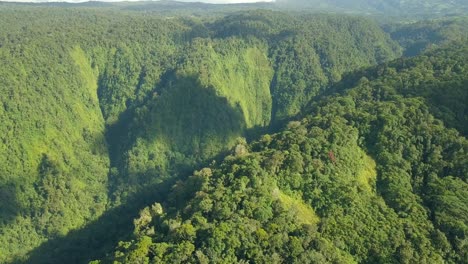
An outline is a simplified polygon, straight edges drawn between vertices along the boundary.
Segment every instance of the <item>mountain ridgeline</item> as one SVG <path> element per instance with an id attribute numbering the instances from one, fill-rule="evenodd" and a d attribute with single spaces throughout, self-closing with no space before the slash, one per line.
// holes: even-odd
<path id="1" fill-rule="evenodd" d="M 433 16 L 443 14 L 465 14 L 468 10 L 468 3 L 463 0 L 454 0 L 450 1 L 438 0 L 427 0 L 425 1 L 415 0 L 336 0 L 276 0 L 276 4 L 281 7 L 292 8 L 304 8 L 324 10 L 332 10 L 344 12 L 376 14 L 383 14 L 397 16 L 416 16 L 420 15 L 427 16 Z"/>
<path id="2" fill-rule="evenodd" d="M 430 27 L 438 37 L 437 44 L 428 37 L 415 37 L 422 24 L 380 27 L 371 20 L 352 16 L 279 12 L 259 10 L 208 16 L 170 17 L 144 13 L 92 7 L 24 6 L 0 5 L 0 209 L 0 263 L 85 263 L 99 259 L 104 263 L 235 262 L 269 263 L 298 262 L 368 263 L 461 262 L 467 259 L 467 141 L 467 52 L 465 31 L 440 33 L 446 27 Z M 398 59 L 402 54 L 415 55 L 427 50 L 425 54 L 411 59 Z M 415 48 L 415 41 L 425 43 Z"/>

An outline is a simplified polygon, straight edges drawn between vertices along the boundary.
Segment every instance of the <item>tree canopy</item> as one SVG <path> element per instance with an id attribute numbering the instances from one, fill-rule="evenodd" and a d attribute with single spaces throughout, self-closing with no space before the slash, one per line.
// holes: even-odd
<path id="1" fill-rule="evenodd" d="M 87 3 L 72 7 L 65 4 L 22 5 L 4 3 L 0 5 L 0 234 L 0 263 L 85 263 L 92 261 L 131 263 L 200 262 L 319 262 L 460 263 L 466 260 L 467 205 L 467 61 L 466 31 L 459 30 L 465 18 L 381 26 L 368 18 L 346 15 L 257 10 L 234 12 L 230 9 L 210 15 L 186 15 L 187 10 L 168 14 L 142 12 L 140 5 Z M 415 58 L 400 58 L 404 54 Z"/>

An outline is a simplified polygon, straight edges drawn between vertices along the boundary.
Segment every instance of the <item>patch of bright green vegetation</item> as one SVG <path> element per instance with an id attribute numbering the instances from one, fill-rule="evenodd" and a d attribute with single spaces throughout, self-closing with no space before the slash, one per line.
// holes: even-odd
<path id="1" fill-rule="evenodd" d="M 360 171 L 357 172 L 357 182 L 366 189 L 366 190 L 371 191 L 375 189 L 376 177 L 377 177 L 376 164 L 374 160 L 368 155 L 364 153 L 362 153 L 363 157 L 361 166 Z"/>
<path id="2" fill-rule="evenodd" d="M 278 189 L 274 189 L 273 194 L 274 198 L 278 199 L 284 207 L 295 215 L 296 219 L 299 224 L 315 225 L 319 223 L 320 219 L 315 213 L 314 209 L 309 206 L 310 205 L 305 204 L 302 200 L 294 198 L 282 192 Z"/>
<path id="3" fill-rule="evenodd" d="M 84 85 L 89 88 L 89 94 L 94 95 L 93 99 L 93 103 L 99 103 L 97 95 L 97 88 L 98 90 L 97 81 L 97 77 L 94 72 L 85 52 L 78 46 L 75 46 L 70 53 L 71 56 L 77 66 L 79 67 L 82 80 L 84 81 Z"/>
<path id="4" fill-rule="evenodd" d="M 273 74 L 273 70 L 267 57 L 267 49 L 264 45 L 257 43 L 251 43 L 237 39 L 233 38 L 222 41 L 201 41 L 201 40 L 191 45 L 195 52 L 186 59 L 187 63 L 183 71 L 199 74 L 201 83 L 205 86 L 211 86 L 215 90 L 217 95 L 223 97 L 227 98 L 232 108 L 240 107 L 242 111 L 247 129 L 256 126 L 267 126 L 270 122 L 272 99 L 270 93 L 270 85 Z"/>

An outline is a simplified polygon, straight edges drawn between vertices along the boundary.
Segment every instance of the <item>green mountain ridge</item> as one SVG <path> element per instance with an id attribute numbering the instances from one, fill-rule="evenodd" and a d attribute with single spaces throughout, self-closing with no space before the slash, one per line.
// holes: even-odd
<path id="1" fill-rule="evenodd" d="M 392 85 L 392 81 L 414 80 L 412 73 L 427 71 L 429 65 L 433 66 L 433 74 L 443 79 L 446 72 L 438 63 L 466 68 L 466 44 L 453 45 L 410 60 L 399 60 L 376 68 L 386 68 L 377 78 L 370 80 L 364 77 L 357 83 L 351 84 L 340 92 L 313 103 L 308 114 L 298 121 L 292 121 L 281 131 L 272 135 L 266 135 L 248 145 L 240 142 L 222 163 L 198 170 L 189 178 L 174 185 L 167 200 L 144 208 L 134 222 L 133 236 L 127 242 L 120 242 L 116 249 L 105 258 L 91 263 L 236 263 L 243 262 L 266 263 L 463 263 L 466 259 L 466 242 L 468 211 L 466 207 L 468 143 L 457 131 L 445 128 L 441 122 L 433 117 L 421 95 L 408 94 Z M 431 89 L 445 89 L 435 84 Z M 440 82 L 435 78 L 425 83 Z M 382 82 L 390 84 L 383 88 Z"/>
<path id="2" fill-rule="evenodd" d="M 33 7 L 1 4 L 0 13 L 0 101 L 0 263 L 86 263 L 95 259 L 133 263 L 150 261 L 214 261 L 290 262 L 311 259 L 334 262 L 417 261 L 458 261 L 463 259 L 465 235 L 463 198 L 466 179 L 466 138 L 466 113 L 466 48 L 463 32 L 447 34 L 443 26 L 433 29 L 438 45 L 456 44 L 412 59 L 393 60 L 410 50 L 419 26 L 399 26 L 388 34 L 371 20 L 352 16 L 294 13 L 254 10 L 223 15 L 168 18 L 164 16 L 96 8 Z M 400 172 L 406 188 L 400 193 L 392 189 L 396 175 L 381 174 L 387 170 Z M 394 128 L 388 122 L 401 127 L 401 138 L 414 140 L 403 145 L 391 135 Z M 409 207 L 424 220 L 420 223 L 405 218 Z M 131 223 L 138 210 L 150 204 L 154 205 L 143 210 L 132 231 Z M 353 226 L 352 222 L 363 215 L 371 219 Z M 371 233 L 379 226 L 373 220 L 386 225 L 382 233 Z M 406 233 L 402 226 L 411 226 L 416 233 Z M 422 37 L 429 48 L 434 41 L 429 37 Z M 363 233 L 342 230 L 343 225 Z M 439 121 L 459 131 L 446 129 Z M 247 145 L 245 137 L 257 140 Z M 200 171 L 188 178 L 196 167 Z"/>
<path id="3" fill-rule="evenodd" d="M 118 12 L 129 12 L 152 13 L 167 17 L 183 15 L 192 16 L 206 16 L 217 17 L 234 12 L 246 11 L 256 9 L 265 9 L 278 11 L 321 12 L 326 12 L 356 14 L 364 15 L 368 16 L 392 18 L 398 17 L 413 21 L 417 18 L 426 18 L 441 17 L 457 15 L 466 15 L 468 11 L 468 4 L 463 0 L 451 0 L 447 1 L 437 0 L 328 0 L 278 0 L 270 2 L 230 3 L 206 3 L 194 1 L 124 1 L 118 2 L 98 1 L 78 2 L 80 3 L 58 2 L 29 3 L 19 2 L 0 2 L 0 6 L 18 7 L 47 8 L 69 8 L 92 9 L 98 8 L 102 10 Z"/>
<path id="4" fill-rule="evenodd" d="M 464 16 L 453 18 L 436 19 L 421 21 L 410 23 L 401 23 L 389 24 L 384 26 L 385 31 L 389 33 L 394 40 L 398 41 L 400 45 L 404 48 L 404 56 L 414 56 L 419 54 L 425 50 L 437 47 L 451 41 L 466 41 L 468 34 L 467 28 L 465 26 L 468 22 L 468 17 Z"/>

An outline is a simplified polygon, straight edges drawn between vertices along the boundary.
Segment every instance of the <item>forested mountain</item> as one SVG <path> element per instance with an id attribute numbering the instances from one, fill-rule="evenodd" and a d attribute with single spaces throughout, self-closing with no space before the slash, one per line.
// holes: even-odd
<path id="1" fill-rule="evenodd" d="M 449 43 L 453 41 L 467 41 L 468 33 L 468 17 L 462 16 L 463 17 L 448 18 L 432 20 L 419 21 L 411 23 L 405 22 L 385 24 L 383 27 L 391 36 L 395 40 L 404 48 L 404 56 L 414 56 L 420 54 L 426 50 L 436 48 L 441 45 Z"/>
<path id="2" fill-rule="evenodd" d="M 84 263 L 96 259 L 129 263 L 199 261 L 303 262 L 307 260 L 338 262 L 459 262 L 466 259 L 466 201 L 467 66 L 466 31 L 460 30 L 464 18 L 406 24 L 392 24 L 382 28 L 370 19 L 342 15 L 298 13 L 257 10 L 186 16 L 192 11 L 182 8 L 178 16 L 156 14 L 138 4 L 111 4 L 92 3 L 71 7 L 66 4 L 27 5 L 0 4 L 0 254 L 0 263 Z M 395 60 L 403 54 L 416 55 L 423 51 L 428 52 L 412 59 Z"/>
<path id="3" fill-rule="evenodd" d="M 421 18 L 429 18 L 450 16 L 457 15 L 465 15 L 468 11 L 468 3 L 464 0 L 278 0 L 266 2 L 248 3 L 242 3 L 243 0 L 218 0 L 216 4 L 212 4 L 210 0 L 193 1 L 189 0 L 185 1 L 169 0 L 145 1 L 82 1 L 66 0 L 63 2 L 57 1 L 35 0 L 30 0 L 31 3 L 6 3 L 0 1 L 0 5 L 27 5 L 33 7 L 96 8 L 103 10 L 125 11 L 151 13 L 166 16 L 193 15 L 198 16 L 211 16 L 215 13 L 220 14 L 227 14 L 231 12 L 244 10 L 261 9 L 275 10 L 279 11 L 284 10 L 306 12 L 327 12 L 346 13 L 376 16 L 379 17 L 383 16 L 397 18 L 405 17 L 406 19 L 413 20 L 418 17 Z"/>
<path id="4" fill-rule="evenodd" d="M 101 262 L 91 263 L 235 263 L 239 262 L 264 263 L 467 263 L 468 185 L 468 141 L 455 130 L 445 128 L 442 122 L 431 114 L 431 107 L 444 107 L 432 101 L 433 94 L 444 93 L 452 98 L 461 109 L 452 109 L 466 117 L 468 46 L 462 42 L 411 60 L 400 60 L 371 69 L 356 82 L 338 84 L 338 92 L 312 104 L 308 113 L 296 121 L 292 121 L 279 133 L 264 136 L 249 145 L 240 141 L 222 163 L 201 169 L 187 179 L 174 185 L 167 200 L 144 208 L 135 220 L 132 240 L 120 243 L 115 252 Z M 445 81 L 458 76 L 463 85 Z"/>

